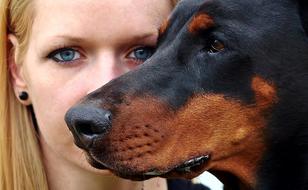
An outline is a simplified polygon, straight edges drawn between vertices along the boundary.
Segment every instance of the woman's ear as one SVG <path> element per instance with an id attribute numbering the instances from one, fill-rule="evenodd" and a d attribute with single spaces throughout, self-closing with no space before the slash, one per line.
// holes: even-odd
<path id="1" fill-rule="evenodd" d="M 24 75 L 23 68 L 23 64 L 18 63 L 19 45 L 18 39 L 17 39 L 15 35 L 9 33 L 8 38 L 8 61 L 10 76 L 11 83 L 13 87 L 16 96 L 22 104 L 26 105 L 30 105 L 31 103 L 29 99 L 20 98 L 21 94 L 28 93 L 27 84 Z"/>

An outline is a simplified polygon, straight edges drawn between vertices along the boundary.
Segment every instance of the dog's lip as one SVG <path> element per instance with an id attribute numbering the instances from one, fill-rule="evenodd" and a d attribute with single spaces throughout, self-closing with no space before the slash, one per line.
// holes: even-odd
<path id="1" fill-rule="evenodd" d="M 174 166 L 169 169 L 165 170 L 152 169 L 144 172 L 129 174 L 122 173 L 118 171 L 114 171 L 115 172 L 120 176 L 124 177 L 125 178 L 136 180 L 145 180 L 149 178 L 156 177 L 163 177 L 167 176 L 167 177 L 176 173 L 180 174 L 184 174 L 184 173 L 188 175 L 195 173 L 199 173 L 204 170 L 204 166 L 207 165 L 210 159 L 210 154 L 205 154 L 207 155 L 197 156 L 193 157 Z M 87 159 L 90 164 L 94 167 L 98 169 L 107 169 L 112 171 L 114 170 L 109 168 L 95 159 L 91 154 L 87 154 Z"/>
<path id="2" fill-rule="evenodd" d="M 195 167 L 197 167 L 202 165 L 208 161 L 210 157 L 210 155 L 203 155 L 205 156 L 196 157 L 185 162 L 179 166 L 174 169 L 175 171 L 182 172 L 190 172 L 191 169 Z"/>
<path id="3" fill-rule="evenodd" d="M 92 154 L 86 154 L 86 158 L 89 164 L 93 167 L 99 169 L 108 169 L 108 168 L 99 162 L 90 155 Z"/>
<path id="4" fill-rule="evenodd" d="M 159 176 L 172 172 L 177 172 L 186 173 L 190 172 L 196 168 L 205 164 L 209 161 L 210 157 L 209 153 L 208 155 L 198 156 L 183 162 L 183 163 L 178 165 L 172 169 L 167 171 L 164 171 L 152 170 L 148 172 L 146 172 L 142 175 L 149 176 Z"/>

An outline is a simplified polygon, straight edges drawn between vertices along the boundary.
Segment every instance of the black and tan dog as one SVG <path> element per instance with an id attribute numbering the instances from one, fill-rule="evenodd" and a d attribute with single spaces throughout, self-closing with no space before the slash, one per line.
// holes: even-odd
<path id="1" fill-rule="evenodd" d="M 92 165 L 98 168 L 107 168 L 122 177 L 138 180 L 146 179 L 155 176 L 192 178 L 207 170 L 218 176 L 225 184 L 225 189 L 296 190 L 308 190 L 308 9 L 308 0 L 182 0 L 175 11 L 162 27 L 158 47 L 154 55 L 144 64 L 137 69 L 114 80 L 86 97 L 81 103 L 70 109 L 66 116 L 66 121 L 75 138 L 76 144 L 87 152 Z"/>

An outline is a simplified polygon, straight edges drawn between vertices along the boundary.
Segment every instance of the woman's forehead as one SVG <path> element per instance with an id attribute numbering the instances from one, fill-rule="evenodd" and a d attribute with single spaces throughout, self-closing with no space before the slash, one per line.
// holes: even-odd
<path id="1" fill-rule="evenodd" d="M 57 22 L 61 19 L 61 22 L 71 21 L 89 23 L 93 24 L 106 23 L 106 27 L 108 27 L 107 24 L 120 23 L 118 24 L 129 23 L 136 21 L 140 21 L 144 20 L 148 22 L 152 20 L 156 22 L 159 26 L 161 22 L 160 18 L 169 14 L 171 10 L 171 5 L 170 0 L 65 0 L 67 1 L 59 0 L 37 0 L 35 4 L 36 13 L 36 19 L 49 19 L 42 21 L 49 23 L 53 21 Z"/>
<path id="2" fill-rule="evenodd" d="M 171 8 L 169 0 L 86 0 L 69 0 L 65 1 L 61 0 L 37 0 L 35 4 L 36 13 L 33 25 L 33 33 L 37 38 L 49 36 L 63 36 L 72 35 L 78 37 L 99 37 L 106 38 L 110 35 L 115 35 L 119 36 L 131 34 L 140 33 L 145 35 L 152 32 L 158 28 L 161 22 L 169 13 Z"/>

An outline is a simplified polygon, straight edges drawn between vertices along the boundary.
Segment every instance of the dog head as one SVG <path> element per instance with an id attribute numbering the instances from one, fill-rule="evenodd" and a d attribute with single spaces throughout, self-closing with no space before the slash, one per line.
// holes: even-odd
<path id="1" fill-rule="evenodd" d="M 193 178 L 207 169 L 217 173 L 226 172 L 232 174 L 247 185 L 255 185 L 256 172 L 270 143 L 268 132 L 276 117 L 278 108 L 288 110 L 283 105 L 287 104 L 298 105 L 297 99 L 291 96 L 298 95 L 299 100 L 303 95 L 299 93 L 306 88 L 304 82 L 307 78 L 308 69 L 307 6 L 303 1 L 285 0 L 182 0 L 174 12 L 161 28 L 158 47 L 154 55 L 140 67 L 112 81 L 90 94 L 67 112 L 66 119 L 67 123 L 74 136 L 76 144 L 87 152 L 90 164 L 98 168 L 107 168 L 122 177 L 139 180 L 156 176 Z"/>

